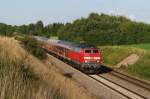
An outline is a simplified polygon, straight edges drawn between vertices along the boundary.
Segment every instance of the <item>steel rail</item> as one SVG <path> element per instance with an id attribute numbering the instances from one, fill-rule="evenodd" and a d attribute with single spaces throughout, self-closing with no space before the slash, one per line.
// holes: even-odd
<path id="1" fill-rule="evenodd" d="M 130 92 L 138 96 L 139 96 L 144 99 L 148 99 L 146 97 L 135 92 L 125 87 L 120 85 L 121 84 L 116 83 L 111 80 L 109 80 L 109 79 L 102 76 L 98 74 L 96 75 L 114 84 Z"/>
<path id="2" fill-rule="evenodd" d="M 149 91 L 150 91 L 150 83 L 146 82 L 143 81 L 130 76 L 122 73 L 114 70 L 115 71 L 110 72 L 109 74 L 110 74 L 119 78 L 127 81 L 135 85 L 143 88 Z"/>
<path id="3" fill-rule="evenodd" d="M 87 76 L 89 77 L 100 83 L 109 88 L 116 92 L 129 99 L 132 99 L 130 97 L 124 94 L 112 87 L 111 87 L 103 82 L 98 80 L 98 79 L 95 78 L 88 75 Z"/>

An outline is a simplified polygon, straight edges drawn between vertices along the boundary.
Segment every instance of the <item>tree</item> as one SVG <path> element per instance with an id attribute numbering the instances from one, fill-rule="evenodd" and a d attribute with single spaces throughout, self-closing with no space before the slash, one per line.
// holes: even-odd
<path id="1" fill-rule="evenodd" d="M 42 35 L 44 27 L 43 22 L 42 21 L 38 21 L 35 25 L 35 30 L 37 35 L 40 34 L 38 35 Z"/>
<path id="2" fill-rule="evenodd" d="M 0 34 L 2 35 L 6 35 L 6 33 L 7 25 L 2 23 L 0 23 Z"/>

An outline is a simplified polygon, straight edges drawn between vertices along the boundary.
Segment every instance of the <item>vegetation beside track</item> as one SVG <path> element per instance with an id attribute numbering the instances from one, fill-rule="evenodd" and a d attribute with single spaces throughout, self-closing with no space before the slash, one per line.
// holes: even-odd
<path id="1" fill-rule="evenodd" d="M 0 37 L 0 99 L 76 99 L 80 97 L 80 98 L 85 99 L 91 99 L 90 97 L 81 90 L 82 88 L 79 87 L 75 84 L 71 80 L 66 78 L 60 74 L 55 70 L 53 66 L 45 64 L 40 61 L 28 53 L 22 48 L 18 42 L 12 38 L 2 37 Z"/>
<path id="2" fill-rule="evenodd" d="M 150 50 L 150 43 L 145 43 L 147 44 L 141 44 L 129 45 L 128 46 L 139 48 L 147 50 Z"/>
<path id="3" fill-rule="evenodd" d="M 0 37 L 0 98 L 3 99 L 44 99 L 49 99 L 53 98 L 56 99 L 60 98 L 62 99 L 66 99 L 64 95 L 58 91 L 60 89 L 56 88 L 49 87 L 42 80 L 28 68 L 34 64 L 38 65 L 38 63 L 35 63 L 35 59 L 31 58 L 32 62 L 32 63 L 28 61 L 29 58 L 27 52 L 21 48 L 21 47 L 18 43 L 18 42 L 13 39 L 8 38 L 4 37 Z"/>
<path id="4" fill-rule="evenodd" d="M 130 74 L 134 75 L 143 79 L 150 80 L 150 60 L 149 62 L 150 56 L 150 51 L 148 50 L 142 49 L 137 47 L 142 46 L 140 45 L 136 45 L 136 47 L 134 46 L 105 46 L 101 47 L 103 52 L 103 63 L 108 66 L 112 66 L 112 67 L 116 65 L 118 63 L 124 59 L 128 56 L 132 54 L 136 54 L 141 57 L 140 58 L 139 61 L 135 64 L 131 66 L 129 66 L 126 68 L 121 69 L 129 73 Z"/>
<path id="5" fill-rule="evenodd" d="M 20 41 L 21 41 L 21 43 L 26 50 L 36 57 L 43 60 L 47 58 L 46 53 L 44 50 L 43 48 L 42 50 L 42 43 L 38 41 L 34 38 L 32 36 L 24 35 L 19 35 L 21 36 L 18 35 L 14 38 L 16 39 Z"/>

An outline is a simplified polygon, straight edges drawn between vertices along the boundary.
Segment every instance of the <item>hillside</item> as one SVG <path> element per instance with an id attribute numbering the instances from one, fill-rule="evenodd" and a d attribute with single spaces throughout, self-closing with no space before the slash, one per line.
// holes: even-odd
<path id="1" fill-rule="evenodd" d="M 70 79 L 67 78 L 60 74 L 57 69 L 53 66 L 49 64 L 49 61 L 42 62 L 40 61 L 36 58 L 23 49 L 19 42 L 11 38 L 4 37 L 0 37 L 0 99 L 75 99 L 79 98 L 84 99 L 91 99 L 95 98 L 91 96 L 86 90 Z"/>
<path id="2" fill-rule="evenodd" d="M 123 67 L 120 69 L 128 73 L 141 78 L 144 79 L 150 80 L 150 64 L 149 66 L 150 62 L 149 60 L 150 58 L 150 50 L 146 50 L 142 47 L 143 48 L 138 48 L 142 45 L 136 45 L 136 47 L 134 46 L 103 46 L 99 48 L 102 48 L 103 54 L 103 62 L 105 65 L 113 67 L 113 66 L 117 65 L 117 64 L 128 56 L 132 54 L 137 54 L 140 58 L 136 64 L 128 66 L 129 67 Z"/>

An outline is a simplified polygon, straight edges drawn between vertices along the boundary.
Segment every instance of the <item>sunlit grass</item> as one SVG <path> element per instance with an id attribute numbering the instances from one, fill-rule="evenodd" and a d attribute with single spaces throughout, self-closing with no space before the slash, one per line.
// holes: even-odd
<path id="1" fill-rule="evenodd" d="M 146 44 L 141 44 L 133 45 L 133 47 L 135 47 L 143 49 L 150 50 L 150 43 Z"/>
<path id="2" fill-rule="evenodd" d="M 104 46 L 99 48 L 102 48 L 103 54 L 103 64 L 108 65 L 106 66 L 110 66 L 112 67 L 116 65 L 120 62 L 127 57 L 132 54 L 136 54 L 140 57 L 139 61 L 135 64 L 131 66 L 129 66 L 126 68 L 124 68 L 124 72 L 125 71 L 131 74 L 141 78 L 144 79 L 150 80 L 150 51 L 148 50 L 142 49 L 137 47 L 131 46 Z"/>
<path id="3" fill-rule="evenodd" d="M 26 52 L 16 40 L 5 37 L 0 37 L 0 99 L 79 99 L 95 99 L 95 97 L 92 97 L 84 88 L 80 86 L 72 80 L 63 76 L 64 75 L 59 74 L 59 73 L 55 67 L 50 64 L 49 65 L 49 60 L 48 60 L 44 63 L 38 60 L 38 59 Z"/>
<path id="4" fill-rule="evenodd" d="M 61 98 L 62 99 L 67 99 L 60 93 L 59 93 L 57 88 L 52 88 L 52 85 L 51 88 L 44 83 L 38 76 L 34 75 L 34 73 L 30 71 L 28 67 L 31 65 L 31 64 L 26 61 L 28 59 L 28 55 L 20 46 L 15 40 L 4 37 L 0 37 L 0 99 L 55 99 Z"/>

